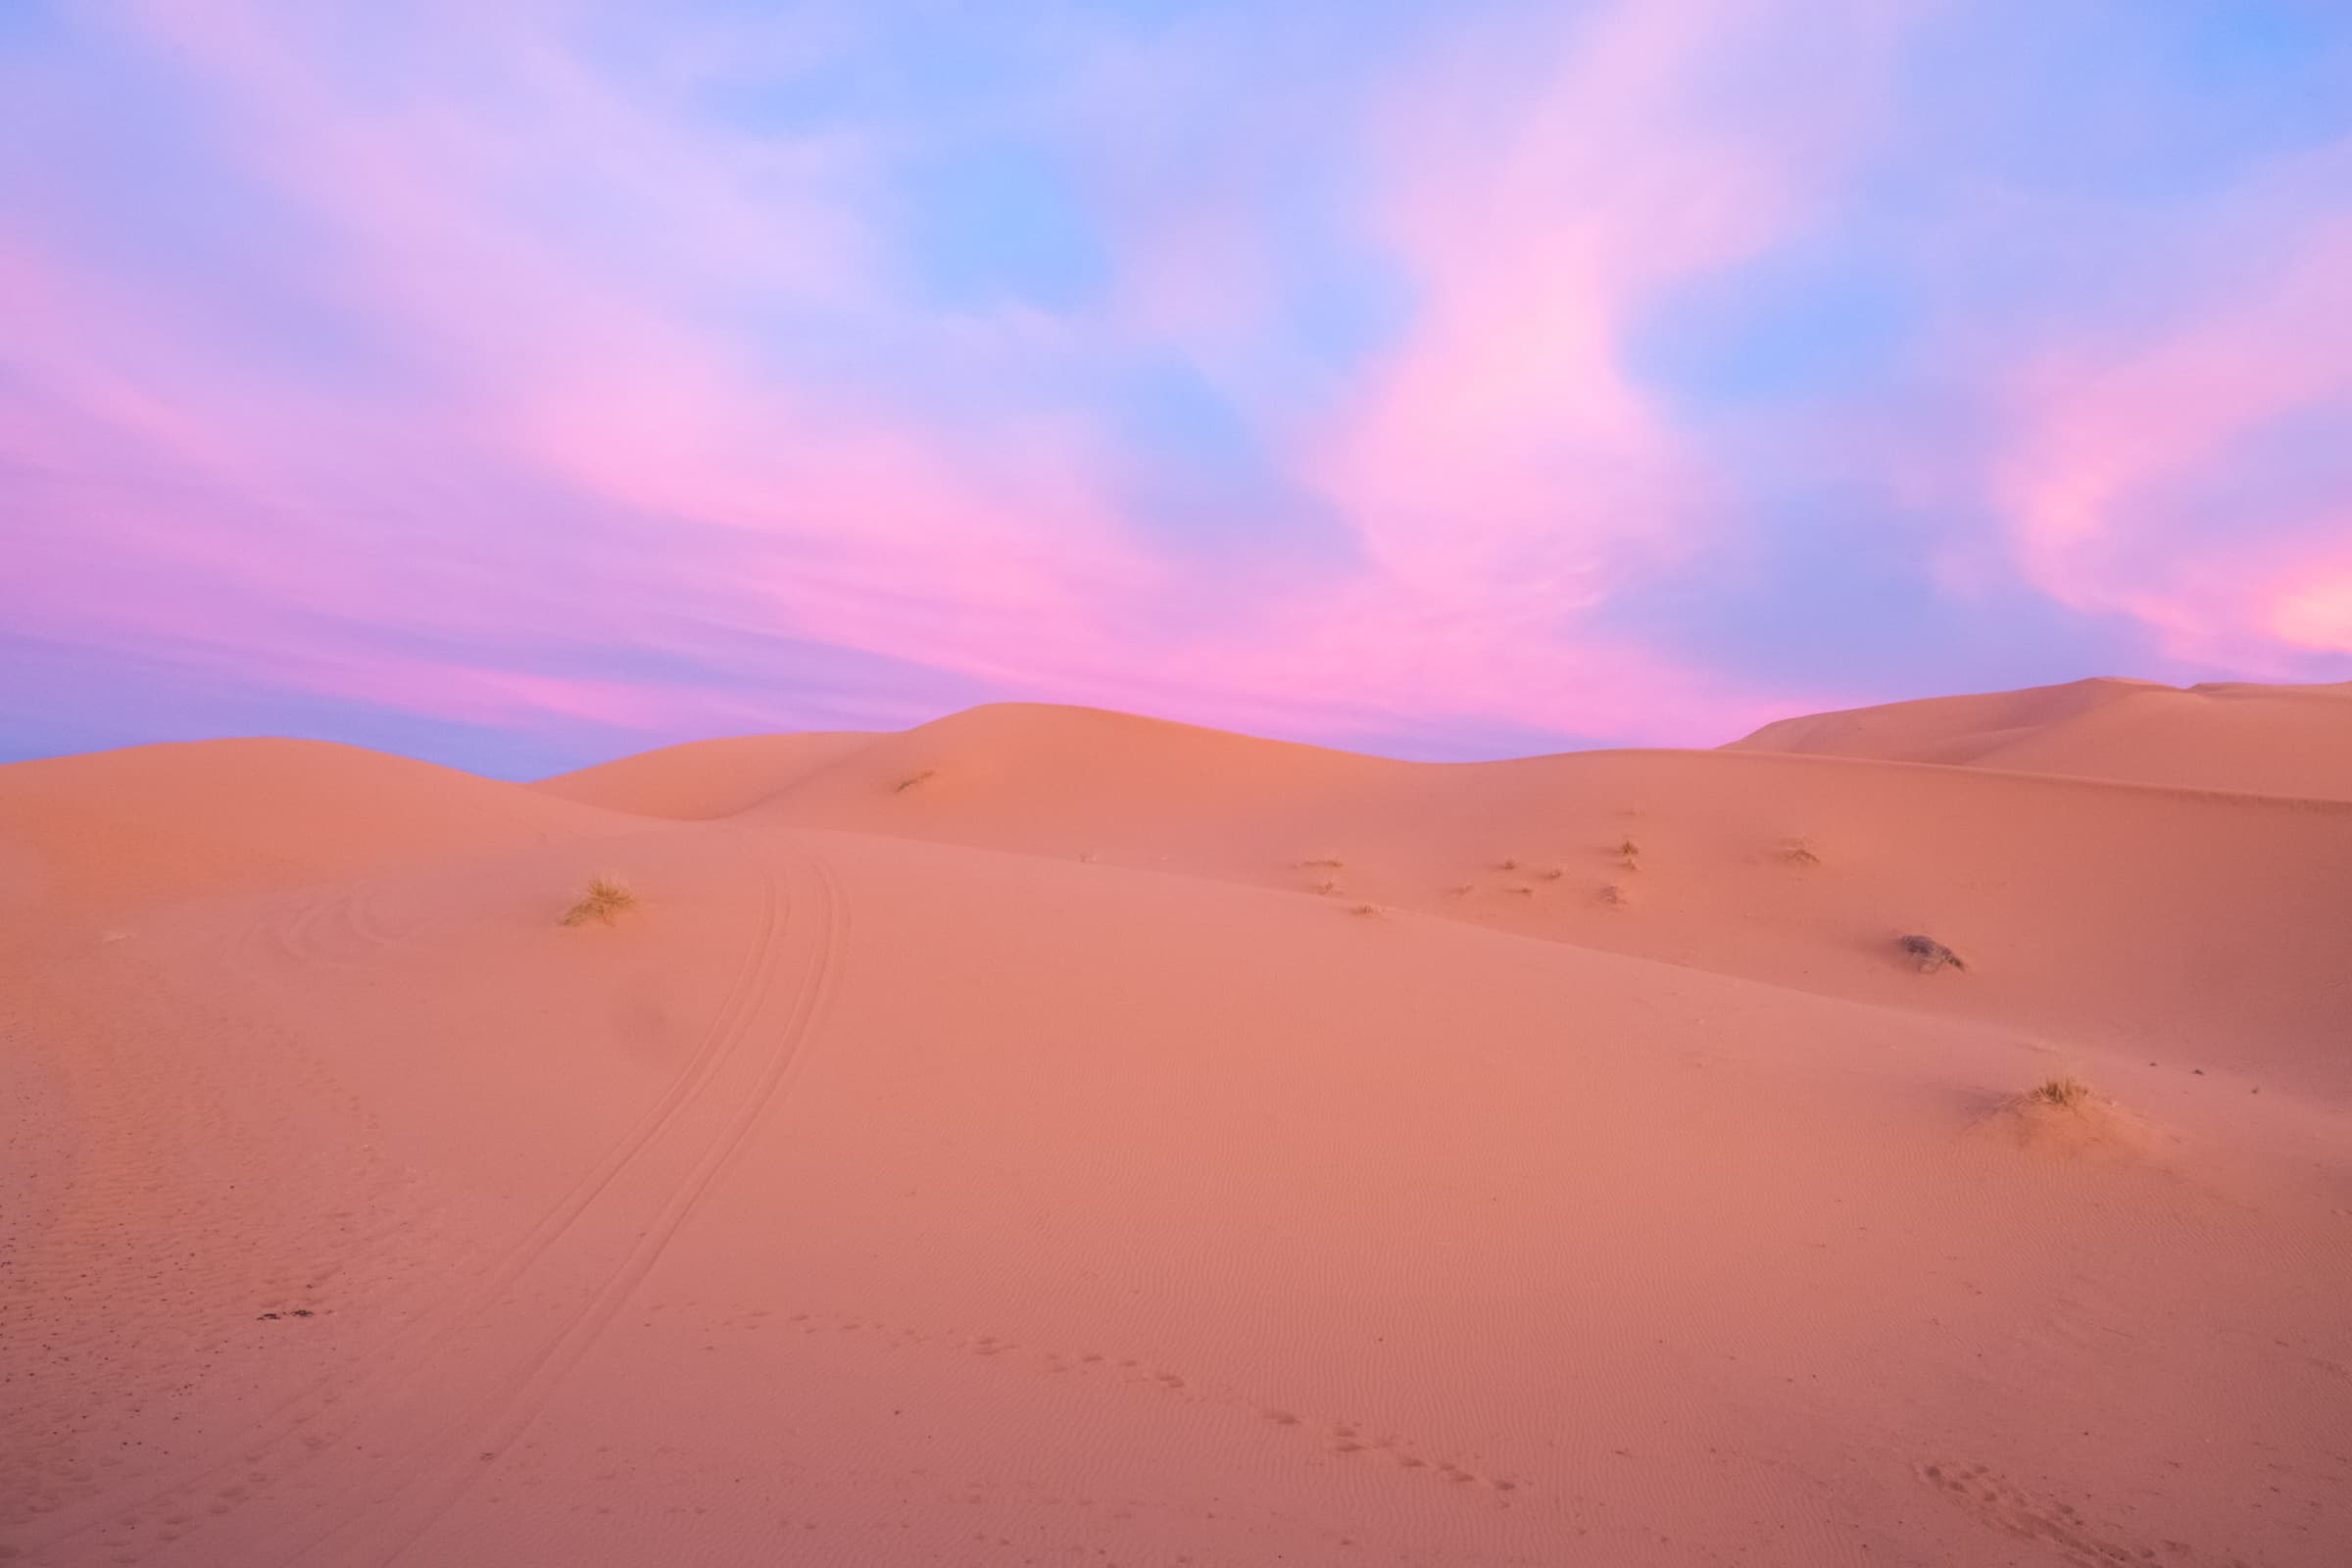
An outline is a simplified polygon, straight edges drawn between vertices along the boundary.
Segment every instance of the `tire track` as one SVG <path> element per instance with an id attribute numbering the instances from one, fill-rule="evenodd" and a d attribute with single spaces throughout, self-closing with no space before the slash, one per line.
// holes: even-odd
<path id="1" fill-rule="evenodd" d="M 278 1559 L 289 1568 L 330 1555 L 338 1561 L 389 1565 L 431 1529 L 483 1474 L 482 1459 L 502 1453 L 523 1436 L 571 1370 L 588 1354 L 723 1176 L 734 1167 L 794 1078 L 807 1038 L 828 1004 L 839 971 L 846 922 L 837 883 L 829 868 L 812 861 L 801 867 L 813 919 L 794 922 L 809 929 L 788 1013 L 769 1050 L 748 1064 L 754 1071 L 745 1092 L 614 1270 L 539 1348 L 399 1465 L 388 1490 Z M 729 1062 L 751 1038 L 781 946 L 772 943 L 760 989 L 730 1042 Z"/>
<path id="2" fill-rule="evenodd" d="M 105 1511 L 24 1546 L 35 1562 L 74 1541 L 132 1515 L 161 1507 L 207 1484 L 250 1471 L 261 1459 L 294 1446 L 306 1452 L 344 1441 L 367 1423 L 364 1396 L 406 1374 L 451 1335 L 495 1313 L 521 1281 L 572 1233 L 581 1218 L 697 1105 L 747 1032 L 774 971 L 780 930 L 788 916 L 774 868 L 762 858 L 759 863 L 760 909 L 754 933 L 704 1036 L 662 1094 L 601 1153 L 598 1159 L 466 1294 L 466 1302 L 450 1311 L 448 1297 L 425 1307 L 377 1343 L 274 1402 L 262 1416 L 277 1428 L 266 1436 L 233 1445 L 233 1452 L 181 1471 L 129 1503 L 111 1501 Z M 353 1413 L 338 1425 L 326 1425 L 323 1412 L 288 1415 L 324 1399 Z M 244 954 L 256 921 L 238 939 L 236 953 Z M 316 912 L 316 904 L 297 911 L 296 919 Z M 185 1544 L 200 1550 L 203 1531 Z"/>

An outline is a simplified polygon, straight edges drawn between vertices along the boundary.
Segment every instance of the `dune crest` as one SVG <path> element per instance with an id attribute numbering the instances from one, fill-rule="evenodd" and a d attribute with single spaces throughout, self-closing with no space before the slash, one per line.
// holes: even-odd
<path id="1" fill-rule="evenodd" d="M 1842 758 L 1735 750 L 1596 752 L 1474 764 L 1411 764 L 1085 709 L 996 704 L 839 750 L 819 765 L 734 777 L 729 788 L 752 803 L 727 821 L 762 835 L 814 828 L 909 838 L 1237 882 L 1439 915 L 1501 932 L 1643 956 L 1884 1005 L 2118 1044 L 2154 1034 L 2195 1040 L 2204 1064 L 2268 1072 L 2337 1100 L 2352 1097 L 2352 1060 L 2331 1050 L 2346 865 L 2352 865 L 2352 803 L 2247 797 L 1980 768 L 1863 765 Z M 1924 931 L 1965 956 L 1970 984 L 1926 986 L 1899 937 Z M 692 750 L 642 757 L 641 787 L 689 790 L 700 759 Z M 2352 705 L 2322 710 L 2342 718 L 2338 749 L 2352 751 Z"/>
<path id="2" fill-rule="evenodd" d="M 2352 683 L 2297 686 L 2221 683 L 2179 689 L 2142 681 L 2103 678 L 2016 692 L 1923 700 L 1776 721 L 1736 742 L 1731 749 L 1940 763 L 2130 781 L 2192 789 L 2352 800 Z"/>
<path id="3" fill-rule="evenodd" d="M 537 781 L 528 787 L 539 792 L 587 805 L 643 815 L 699 821 L 736 814 L 857 752 L 873 737 L 856 731 L 750 736 L 701 741 L 633 756 Z"/>

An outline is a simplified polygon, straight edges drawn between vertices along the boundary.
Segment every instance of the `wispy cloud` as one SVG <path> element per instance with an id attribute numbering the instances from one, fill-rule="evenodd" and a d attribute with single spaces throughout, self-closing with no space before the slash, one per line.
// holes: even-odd
<path id="1" fill-rule="evenodd" d="M 2332 612 L 2330 582 L 2352 549 L 2352 140 L 2278 167 L 2218 214 L 2231 236 L 2225 256 L 2199 233 L 2171 235 L 2179 249 L 2151 268 L 2174 285 L 2129 331 L 2094 317 L 2075 338 L 2040 345 L 2021 373 L 2000 479 L 2020 568 L 2032 582 L 2072 608 L 2125 612 L 2155 627 L 2177 657 L 2238 670 L 2286 674 L 2304 666 L 2296 650 L 2352 652 Z"/>

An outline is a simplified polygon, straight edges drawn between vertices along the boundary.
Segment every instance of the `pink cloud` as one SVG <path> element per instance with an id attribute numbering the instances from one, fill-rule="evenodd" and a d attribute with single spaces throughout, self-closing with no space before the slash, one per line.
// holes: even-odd
<path id="1" fill-rule="evenodd" d="M 2300 648 L 2328 653 L 2352 653 L 2352 548 L 2340 548 L 2302 562 L 2267 584 L 2265 629 L 2279 639 Z M 2352 539 L 2352 508 L 2338 514 L 2334 532 L 2338 539 Z"/>
<path id="2" fill-rule="evenodd" d="M 1733 510 L 1696 451 L 1623 367 L 1623 336 L 1677 282 L 1737 264 L 1796 229 L 1838 176 L 1875 112 L 1891 36 L 1884 8 L 1857 5 L 1799 93 L 1770 88 L 1730 115 L 1715 97 L 1750 89 L 1787 17 L 1775 7 L 1650 3 L 1606 8 L 1546 35 L 1501 34 L 1440 62 L 1392 108 L 1385 162 L 1397 172 L 1377 201 L 1382 232 L 1415 276 L 1424 302 L 1412 329 L 1302 450 L 1302 470 L 1358 529 L 1377 575 L 1332 596 L 1313 645 L 1292 663 L 1382 685 L 1401 709 L 1450 701 L 1619 733 L 1689 739 L 1703 712 L 1728 725 L 1755 700 L 1705 686 L 1657 655 L 1579 631 L 1578 620 L 1631 582 L 1672 568 L 1704 545 Z"/>
<path id="3" fill-rule="evenodd" d="M 2242 443 L 2283 418 L 2330 407 L 2352 409 L 2352 220 L 2330 199 L 2352 170 L 2352 143 L 2286 166 L 2221 220 L 2236 238 L 2262 237 L 2255 264 L 2208 274 L 2195 291 L 2176 298 L 2159 328 L 2105 340 L 2089 322 L 2077 341 L 2045 346 L 2015 386 L 2010 444 L 1995 466 L 2016 563 L 2030 582 L 2074 610 L 2127 613 L 2156 630 L 2172 655 L 2256 673 L 2284 671 L 2279 643 L 2337 650 L 2334 590 L 2310 576 L 2340 568 L 2347 521 L 2342 495 L 2315 494 L 2272 504 L 2261 516 L 2181 521 L 2183 502 L 2242 461 Z"/>
<path id="4" fill-rule="evenodd" d="M 493 642 L 600 633 L 654 652 L 681 646 L 665 616 L 923 663 L 1023 694 L 1330 738 L 1392 733 L 1431 714 L 1666 742 L 1734 735 L 1791 702 L 1579 624 L 1616 590 L 1701 548 L 1727 509 L 1694 452 L 1621 368 L 1617 339 L 1675 281 L 1737 262 L 1800 224 L 1878 92 L 1884 29 L 1856 24 L 1802 90 L 1718 113 L 1725 74 L 1772 34 L 1772 7 L 1621 3 L 1568 29 L 1506 34 L 1477 47 L 1543 60 L 1498 101 L 1485 60 L 1435 61 L 1390 100 L 1370 215 L 1423 300 L 1413 327 L 1321 416 L 1291 426 L 1275 459 L 1330 503 L 1359 556 L 1252 614 L 1196 633 L 1154 622 L 1171 591 L 1217 604 L 1217 568 L 1175 568 L 1133 528 L 1101 441 L 1067 416 L 1001 416 L 975 431 L 916 417 L 882 385 L 833 385 L 739 337 L 712 304 L 754 286 L 809 311 L 881 312 L 859 211 L 860 151 L 826 141 L 757 145 L 679 122 L 561 50 L 544 16 L 429 10 L 415 46 L 466 62 L 432 92 L 345 80 L 330 12 L 159 0 L 141 13 L 151 37 L 201 76 L 245 165 L 275 184 L 315 231 L 299 281 L 360 323 L 402 372 L 354 393 L 236 370 L 227 330 L 127 279 L 78 278 L 67 254 L 0 259 L 51 294 L 54 332 L 7 348 L 106 441 L 138 448 L 210 490 L 198 522 L 92 510 L 74 522 L 175 566 L 169 581 L 129 588 L 52 552 L 47 625 L 158 646 L 306 689 L 488 723 L 533 710 L 639 730 L 789 723 L 784 707 L 623 679 L 559 679 L 385 651 L 361 630 L 470 632 Z M 573 546 L 560 516 L 508 515 L 465 486 L 487 467 L 570 494 L 621 531 L 603 557 Z M 342 509 L 416 485 L 421 470 L 448 471 L 456 508 L 414 551 L 337 519 Z M 1152 286 L 1118 297 L 1127 342 L 1203 324 L 1219 301 Z M 602 184 L 585 211 L 627 215 L 633 231 L 583 236 L 547 209 L 564 172 L 587 169 Z M 1050 324 L 909 329 L 944 356 L 1021 351 Z M 468 566 L 469 532 L 493 561 L 542 560 L 546 583 L 483 585 Z M 1208 227 L 1199 240 L 1231 279 L 1262 275 L 1246 236 Z"/>

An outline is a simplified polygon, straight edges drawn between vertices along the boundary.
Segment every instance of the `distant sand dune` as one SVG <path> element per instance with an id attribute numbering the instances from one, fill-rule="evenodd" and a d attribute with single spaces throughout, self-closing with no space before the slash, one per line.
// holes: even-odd
<path id="1" fill-rule="evenodd" d="M 585 835 L 641 830 L 642 824 L 593 811 L 518 786 L 357 748 L 299 740 L 240 739 L 147 747 L 0 766 L 0 931 L 14 919 L 53 923 L 91 911 L 316 880 L 440 856 L 488 850 L 548 835 Z"/>
<path id="2" fill-rule="evenodd" d="M 874 737 L 858 732 L 746 736 L 698 742 L 630 757 L 539 781 L 530 788 L 567 800 L 639 814 L 700 821 L 735 814 L 855 754 Z"/>
<path id="3" fill-rule="evenodd" d="M 2352 683 L 2292 687 L 2223 683 L 2179 689 L 2138 681 L 2100 679 L 2018 692 L 1926 700 L 1781 720 L 1734 744 L 1737 749 L 1932 762 L 2125 780 L 2200 789 L 2352 799 L 2352 753 L 2343 739 L 2352 722 Z"/>
<path id="4" fill-rule="evenodd" d="M 2149 1037 L 2195 1040 L 2206 1063 L 2278 1074 L 2339 1100 L 2352 1096 L 2352 1056 L 2332 1050 L 2343 984 L 2339 932 L 2352 908 L 2352 805 L 2091 783 L 1981 769 L 1910 767 L 1745 752 L 1599 752 L 1483 764 L 1406 764 L 1080 709 L 1010 705 L 973 710 L 901 734 L 874 736 L 822 767 L 795 770 L 731 820 L 755 832 L 819 827 L 950 842 L 1307 891 L 1325 880 L 1353 899 L 1875 1003 L 2120 1043 Z M 1899 930 L 1929 930 L 1971 957 L 1971 985 L 1923 987 L 1890 944 Z M 1578 868 L 1580 881 L 1496 869 L 1517 855 Z M 2338 751 L 2352 751 L 2352 704 L 2322 707 L 2339 719 Z M 644 788 L 662 760 L 693 772 L 692 750 L 647 756 Z M 1792 876 L 1787 846 L 1800 837 L 1820 863 Z M 1628 871 L 1620 848 L 1638 822 L 1640 868 Z M 1636 884 L 1642 919 L 1616 918 Z M 1299 862 L 1329 858 L 1346 867 L 1301 875 Z M 925 768 L 935 775 L 917 792 L 896 786 Z"/>

